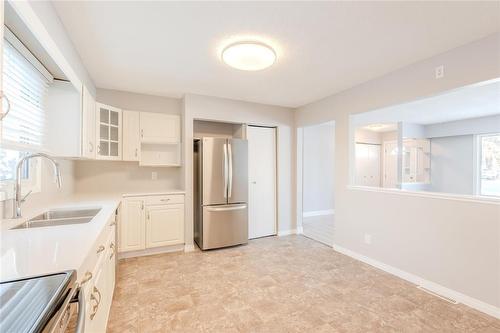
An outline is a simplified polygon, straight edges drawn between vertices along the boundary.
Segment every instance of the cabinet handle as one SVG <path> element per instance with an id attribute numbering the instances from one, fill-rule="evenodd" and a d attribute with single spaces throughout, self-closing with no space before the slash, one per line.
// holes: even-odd
<path id="1" fill-rule="evenodd" d="M 101 151 L 100 145 L 97 145 L 97 151 L 100 155 Z"/>
<path id="2" fill-rule="evenodd" d="M 104 245 L 100 245 L 97 250 L 97 253 L 99 253 L 105 250 L 105 246 Z"/>
<path id="3" fill-rule="evenodd" d="M 109 225 L 109 226 L 113 226 L 117 224 L 115 219 L 114 221 L 112 221 Z"/>
<path id="4" fill-rule="evenodd" d="M 102 296 L 100 292 L 97 287 L 94 286 L 91 295 L 91 300 L 95 300 L 96 302 L 96 303 L 93 307 L 93 311 L 90 315 L 90 319 L 93 320 L 98 310 L 102 297 Z M 97 299 L 94 293 L 97 293 L 98 297 Z"/>
<path id="5" fill-rule="evenodd" d="M 88 270 L 85 274 L 84 278 L 82 279 L 81 284 L 82 285 L 88 282 L 92 277 L 92 273 L 89 271 Z"/>
<path id="6" fill-rule="evenodd" d="M 170 198 L 166 198 L 168 199 L 160 199 L 160 201 L 165 202 L 171 201 L 170 200 Z"/>
<path id="7" fill-rule="evenodd" d="M 93 152 L 94 147 L 93 146 L 92 142 L 89 142 L 89 152 Z"/>
<path id="8" fill-rule="evenodd" d="M 147 219 L 150 220 L 150 213 L 148 210 Z"/>
<path id="9" fill-rule="evenodd" d="M 144 135 L 143 132 L 144 132 L 142 128 L 141 131 L 141 137 L 142 139 Z"/>
<path id="10" fill-rule="evenodd" d="M 144 201 L 142 201 L 141 204 L 141 210 L 144 210 Z"/>
<path id="11" fill-rule="evenodd" d="M 7 103 L 7 107 L 6 110 L 0 113 L 0 120 L 3 120 L 7 115 L 10 112 L 11 106 L 10 102 L 8 98 L 4 93 L 3 91 L 0 91 L 0 100 L 4 98 Z M 2 108 L 3 110 L 3 105 Z"/>
<path id="12" fill-rule="evenodd" d="M 135 152 L 135 157 L 138 157 L 138 150 L 136 147 Z"/>
<path id="13" fill-rule="evenodd" d="M 109 259 L 112 259 L 114 255 L 116 250 L 115 248 L 115 244 L 113 242 L 110 244 L 110 248 L 112 251 L 110 255 Z"/>

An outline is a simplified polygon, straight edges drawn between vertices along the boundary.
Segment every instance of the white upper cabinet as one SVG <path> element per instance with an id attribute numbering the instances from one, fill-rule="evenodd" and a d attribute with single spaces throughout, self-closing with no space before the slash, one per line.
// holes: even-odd
<path id="1" fill-rule="evenodd" d="M 140 149 L 140 112 L 136 111 L 123 111 L 123 154 L 122 159 L 125 161 L 139 161 Z"/>
<path id="2" fill-rule="evenodd" d="M 141 141 L 142 143 L 161 144 L 175 144 L 180 143 L 180 117 L 177 115 L 169 115 L 157 113 L 141 112 L 140 115 L 140 125 Z"/>
<path id="3" fill-rule="evenodd" d="M 122 110 L 111 106 L 100 103 L 96 103 L 96 125 L 97 156 L 96 154 L 97 159 L 112 160 L 122 160 Z"/>
<path id="4" fill-rule="evenodd" d="M 90 93 L 84 85 L 82 92 L 82 157 L 90 159 L 95 159 L 96 155 L 96 125 L 95 113 L 96 103 L 94 97 Z"/>

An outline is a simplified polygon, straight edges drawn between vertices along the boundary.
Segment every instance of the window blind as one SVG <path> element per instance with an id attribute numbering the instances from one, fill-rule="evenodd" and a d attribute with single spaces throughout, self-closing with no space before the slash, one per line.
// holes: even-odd
<path id="1" fill-rule="evenodd" d="M 37 70 L 35 66 L 22 55 L 9 41 L 5 39 L 3 51 L 3 88 L 6 95 L 9 99 L 11 106 L 10 113 L 3 119 L 3 135 L 2 146 L 11 148 L 35 150 L 43 148 L 45 134 L 45 120 L 46 116 L 44 107 L 49 85 L 49 81 Z"/>

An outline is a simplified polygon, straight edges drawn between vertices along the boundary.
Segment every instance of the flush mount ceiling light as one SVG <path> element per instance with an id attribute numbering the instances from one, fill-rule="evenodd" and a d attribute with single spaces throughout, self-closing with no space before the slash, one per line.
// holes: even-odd
<path id="1" fill-rule="evenodd" d="M 234 43 L 226 47 L 222 52 L 221 57 L 224 63 L 236 69 L 248 71 L 256 71 L 265 69 L 273 65 L 276 59 L 276 53 L 272 48 L 263 43 L 247 41 L 245 42 L 240 42 Z"/>

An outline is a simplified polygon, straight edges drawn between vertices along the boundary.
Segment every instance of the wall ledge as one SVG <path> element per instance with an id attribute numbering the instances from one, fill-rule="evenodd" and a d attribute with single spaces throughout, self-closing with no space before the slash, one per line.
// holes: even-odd
<path id="1" fill-rule="evenodd" d="M 396 189 L 385 188 L 381 188 L 362 186 L 352 185 L 348 185 L 346 189 L 351 190 L 373 192 L 393 194 L 409 196 L 418 197 L 432 198 L 436 199 L 449 200 L 487 204 L 500 205 L 500 198 L 483 196 L 465 195 L 444 193 L 432 192 L 415 191 Z"/>

